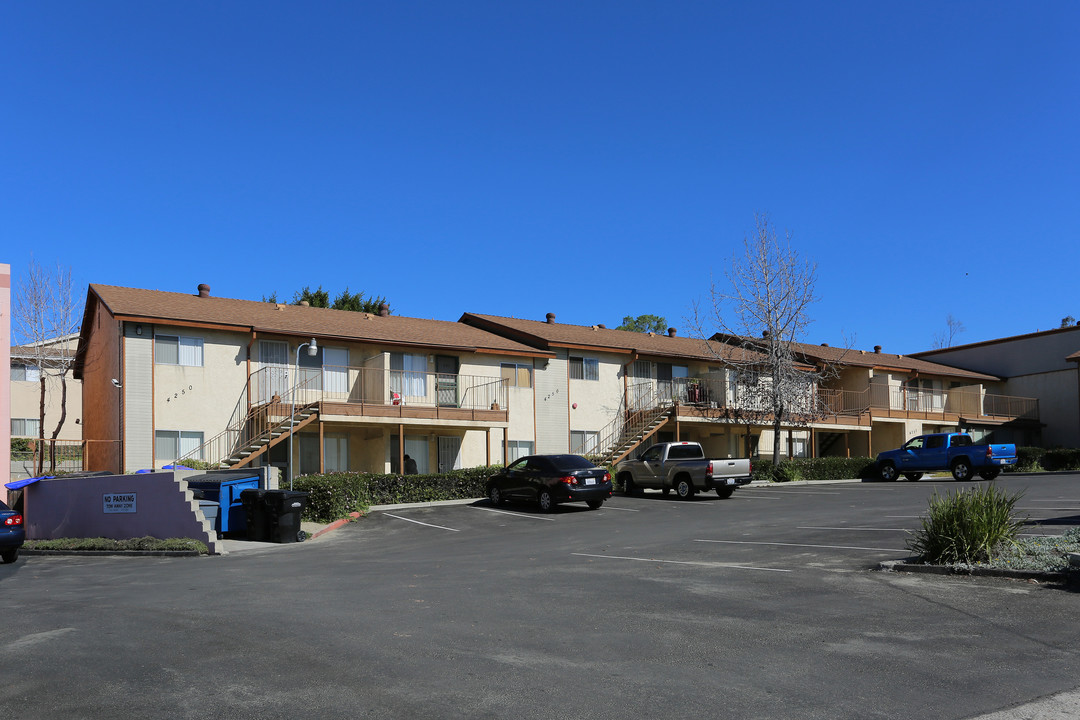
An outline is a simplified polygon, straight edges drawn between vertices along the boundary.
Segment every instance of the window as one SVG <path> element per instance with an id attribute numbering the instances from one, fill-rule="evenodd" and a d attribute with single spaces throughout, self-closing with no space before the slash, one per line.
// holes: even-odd
<path id="1" fill-rule="evenodd" d="M 945 437 L 943 436 L 938 435 L 934 436 L 927 437 L 926 449 L 939 449 L 944 447 L 944 443 Z"/>
<path id="2" fill-rule="evenodd" d="M 429 474 L 429 441 L 427 435 L 405 435 L 405 441 L 404 454 L 416 463 L 416 470 L 418 474 Z M 397 473 L 402 471 L 398 470 L 399 450 L 399 436 L 393 433 L 390 437 L 391 461 L 391 472 Z"/>
<path id="3" fill-rule="evenodd" d="M 161 466 L 175 462 L 179 458 L 184 456 L 199 448 L 203 443 L 203 433 L 191 431 L 176 431 L 160 430 L 155 432 L 155 464 Z M 193 458 L 203 460 L 201 452 Z"/>
<path id="4" fill-rule="evenodd" d="M 422 354 L 414 354 L 391 352 L 390 357 L 391 381 L 391 391 L 406 397 L 426 398 L 426 382 L 427 356 Z"/>
<path id="5" fill-rule="evenodd" d="M 675 445 L 669 447 L 668 460 L 681 459 L 698 459 L 704 457 L 702 447 L 696 445 Z"/>
<path id="6" fill-rule="evenodd" d="M 344 434 L 333 434 L 327 433 L 324 438 L 324 466 L 326 472 L 347 472 L 349 468 L 348 436 Z"/>
<path id="7" fill-rule="evenodd" d="M 14 437 L 39 437 L 40 422 L 38 418 L 28 419 L 11 418 L 11 435 Z"/>
<path id="8" fill-rule="evenodd" d="M 571 356 L 569 359 L 570 373 L 570 378 L 595 381 L 599 380 L 599 363 L 598 359 L 591 358 L 575 357 Z"/>
<path id="9" fill-rule="evenodd" d="M 595 454 L 598 450 L 598 433 L 595 431 L 580 431 L 570 430 L 570 449 L 572 454 Z"/>
<path id="10" fill-rule="evenodd" d="M 645 462 L 658 462 L 661 458 L 662 448 L 658 445 L 653 445 L 640 455 L 639 459 Z"/>
<path id="11" fill-rule="evenodd" d="M 17 381 L 36 382 L 40 381 L 40 371 L 38 367 L 34 365 L 15 364 L 11 368 L 11 381 Z"/>
<path id="12" fill-rule="evenodd" d="M 203 342 L 201 338 L 178 336 L 157 335 L 155 339 L 155 363 L 161 364 L 199 367 L 203 366 Z"/>
<path id="13" fill-rule="evenodd" d="M 501 363 L 500 368 L 504 384 L 510 387 L 532 387 L 531 374 L 532 366 L 512 363 Z"/>
<path id="14" fill-rule="evenodd" d="M 534 446 L 532 441 L 518 441 L 508 440 L 509 455 L 508 462 L 512 462 L 520 458 L 533 454 L 533 448 Z"/>

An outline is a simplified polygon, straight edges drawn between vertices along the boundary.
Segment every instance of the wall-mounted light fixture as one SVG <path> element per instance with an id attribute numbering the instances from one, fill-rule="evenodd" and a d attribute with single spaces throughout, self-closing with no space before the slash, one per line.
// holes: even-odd
<path id="1" fill-rule="evenodd" d="M 143 333 L 143 329 L 141 324 L 137 324 L 135 328 L 135 330 L 136 334 L 141 336 Z"/>

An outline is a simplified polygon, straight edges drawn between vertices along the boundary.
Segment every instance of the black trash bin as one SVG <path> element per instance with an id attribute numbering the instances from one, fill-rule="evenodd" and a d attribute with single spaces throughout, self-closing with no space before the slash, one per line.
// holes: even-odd
<path id="1" fill-rule="evenodd" d="M 270 540 L 270 530 L 271 514 L 268 509 L 266 495 L 269 491 L 262 489 L 245 489 L 240 494 L 246 517 L 246 540 L 265 542 Z"/>
<path id="2" fill-rule="evenodd" d="M 308 493 L 303 491 L 277 490 L 267 490 L 264 497 L 265 512 L 269 513 L 270 519 L 268 524 L 269 536 L 267 540 L 272 542 L 283 543 L 303 542 L 307 535 L 301 530 L 301 516 L 308 499 Z"/>

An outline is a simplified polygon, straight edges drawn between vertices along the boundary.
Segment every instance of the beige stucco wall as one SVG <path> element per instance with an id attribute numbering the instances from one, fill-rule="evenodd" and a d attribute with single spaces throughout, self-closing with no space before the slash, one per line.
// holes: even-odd
<path id="1" fill-rule="evenodd" d="M 1077 368 L 1068 369 L 1010 378 L 1006 384 L 1006 394 L 1039 399 L 1039 420 L 1047 426 L 1042 431 L 1043 446 L 1048 447 L 1080 447 L 1080 385 L 1078 385 Z"/>
<path id="2" fill-rule="evenodd" d="M 598 360 L 598 380 L 571 379 L 567 376 L 567 389 L 569 401 L 569 430 L 574 431 L 601 432 L 618 416 L 623 395 L 622 363 L 629 359 L 624 355 L 578 351 L 571 351 L 570 355 Z"/>
<path id="3" fill-rule="evenodd" d="M 206 442 L 226 429 L 246 387 L 247 377 L 247 335 L 209 330 L 163 326 L 156 326 L 153 335 L 172 335 L 201 338 L 203 342 L 203 367 L 154 364 L 153 393 L 154 430 L 201 431 Z"/>
<path id="4" fill-rule="evenodd" d="M 40 410 L 40 383 L 33 381 L 10 381 L 11 418 L 38 419 Z M 69 372 L 66 380 L 67 388 L 67 396 L 66 400 L 67 414 L 58 439 L 68 441 L 77 441 L 82 439 L 82 393 L 81 382 L 73 378 Z M 61 415 L 61 383 L 59 377 L 48 375 L 46 379 L 46 405 L 45 422 L 42 429 L 46 438 L 50 438 Z"/>

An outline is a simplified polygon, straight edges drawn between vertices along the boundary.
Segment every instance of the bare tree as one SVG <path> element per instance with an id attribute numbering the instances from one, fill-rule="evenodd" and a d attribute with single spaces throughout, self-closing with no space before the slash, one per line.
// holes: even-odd
<path id="1" fill-rule="evenodd" d="M 70 337 L 77 333 L 81 319 L 81 304 L 72 293 L 71 268 L 58 265 L 52 273 L 31 260 L 23 280 L 18 284 L 14 298 L 12 317 L 13 329 L 19 353 L 39 368 L 40 398 L 38 433 L 39 446 L 44 446 L 46 402 L 51 385 L 60 384 L 60 415 L 51 436 L 50 449 L 50 472 L 55 470 L 56 461 L 55 442 L 66 420 L 67 376 L 75 360 L 75 351 Z M 43 472 L 44 454 L 41 447 L 38 452 L 37 474 Z"/>
<path id="2" fill-rule="evenodd" d="M 803 425 L 823 414 L 816 396 L 816 387 L 831 372 L 828 367 L 815 366 L 798 358 L 796 347 L 811 321 L 807 309 L 815 301 L 816 263 L 802 260 L 791 246 L 791 235 L 787 232 L 781 242 L 766 214 L 756 214 L 754 236 L 744 238 L 744 254 L 733 258 L 730 271 L 725 274 L 730 286 L 722 288 L 713 283 L 710 288 L 709 323 L 719 330 L 722 343 L 710 343 L 718 359 L 734 369 L 738 386 L 737 413 L 771 423 L 773 432 L 773 463 L 778 463 L 782 425 Z M 701 309 L 696 307 L 694 323 L 703 338 L 710 337 L 704 333 Z"/>
<path id="3" fill-rule="evenodd" d="M 934 336 L 933 349 L 941 349 L 950 347 L 957 336 L 964 332 L 966 329 L 962 322 L 955 318 L 952 314 L 948 314 L 946 318 L 946 328 L 941 332 Z"/>

